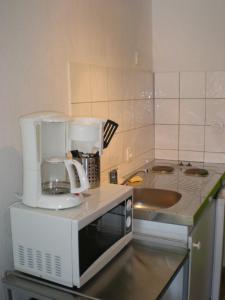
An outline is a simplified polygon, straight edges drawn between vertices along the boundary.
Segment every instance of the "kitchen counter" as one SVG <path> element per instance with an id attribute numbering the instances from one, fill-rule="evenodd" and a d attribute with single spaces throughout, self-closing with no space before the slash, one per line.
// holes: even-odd
<path id="1" fill-rule="evenodd" d="M 159 222 L 191 226 L 195 224 L 205 207 L 210 202 L 222 185 L 224 178 L 223 173 L 224 175 L 225 166 L 220 164 L 214 164 L 192 163 L 192 167 L 206 168 L 210 174 L 205 177 L 192 176 L 184 174 L 184 171 L 191 167 L 185 166 L 179 166 L 175 161 L 166 161 L 156 160 L 150 164 L 148 173 L 144 174 L 143 172 L 137 174 L 143 178 L 143 182 L 138 184 L 128 184 L 131 186 L 138 188 L 153 188 L 176 191 L 182 195 L 181 199 L 174 205 L 166 209 L 153 207 L 147 210 L 143 210 L 135 209 L 134 214 L 134 218 Z M 165 165 L 174 167 L 174 172 L 167 174 L 152 173 L 151 168 L 155 165 Z"/>
<path id="2" fill-rule="evenodd" d="M 150 300 L 161 299 L 172 281 L 179 272 L 185 263 L 188 257 L 188 248 L 173 247 L 168 244 L 157 244 L 137 239 L 131 241 L 120 253 L 97 274 L 83 286 L 79 289 L 75 288 L 71 289 L 45 280 L 18 272 L 8 272 L 3 279 L 3 284 L 7 290 L 19 291 L 21 293 L 29 293 L 29 297 L 24 299 L 71 299 L 83 300 L 88 299 L 98 299 L 109 300 L 120 299 L 127 300 L 146 299 Z M 142 219 L 188 226 L 194 225 L 205 208 L 215 195 L 221 186 L 225 178 L 224 174 L 225 166 L 223 165 L 193 163 L 193 167 L 207 168 L 210 174 L 206 177 L 186 176 L 183 171 L 190 167 L 184 166 L 178 166 L 175 162 L 165 161 L 153 161 L 149 167 L 150 170 L 148 174 L 139 173 L 143 180 L 142 184 L 134 185 L 137 188 L 147 187 L 168 190 L 172 190 L 182 194 L 181 200 L 169 208 L 165 209 L 161 209 L 154 207 L 145 212 L 134 209 L 134 217 Z M 116 195 L 123 189 L 130 193 L 130 187 L 120 186 L 114 186 L 106 185 L 100 194 L 98 190 L 92 191 L 86 196 L 81 206 L 85 208 L 85 214 L 89 215 L 89 213 L 94 212 L 98 209 L 102 209 L 103 199 L 108 199 L 107 195 L 111 195 L 111 188 L 115 190 Z M 151 172 L 151 166 L 160 164 L 174 166 L 174 171 L 170 174 L 160 174 Z M 58 211 L 51 214 L 64 216 L 65 212 Z M 70 209 L 69 217 L 73 218 L 74 209 Z M 78 219 L 83 216 L 79 208 L 77 214 Z M 7 291 L 8 299 L 15 299 L 11 297 Z M 98 198 L 98 202 L 93 200 Z M 23 299 L 18 297 L 16 299 Z"/>
<path id="3" fill-rule="evenodd" d="M 145 242 L 137 240 L 133 240 L 102 270 L 80 289 L 69 289 L 34 277 L 22 274 L 18 272 L 9 272 L 3 280 L 4 285 L 10 288 L 25 289 L 55 299 L 99 299 L 112 300 L 119 299 L 128 300 L 145 299 L 152 300 L 160 298 L 176 274 L 182 266 L 188 255 L 187 249 L 163 247 L 156 244 L 148 244 Z M 46 298 L 37 298 L 41 300 Z M 35 282 L 32 280 L 35 278 Z"/>

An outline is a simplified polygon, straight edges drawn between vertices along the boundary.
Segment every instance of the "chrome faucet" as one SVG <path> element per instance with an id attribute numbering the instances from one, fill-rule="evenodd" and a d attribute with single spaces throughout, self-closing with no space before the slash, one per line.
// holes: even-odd
<path id="1" fill-rule="evenodd" d="M 121 185 L 126 185 L 129 180 L 138 174 L 141 173 L 147 174 L 149 171 L 149 169 L 147 168 L 145 169 L 141 169 L 136 171 L 122 182 Z"/>

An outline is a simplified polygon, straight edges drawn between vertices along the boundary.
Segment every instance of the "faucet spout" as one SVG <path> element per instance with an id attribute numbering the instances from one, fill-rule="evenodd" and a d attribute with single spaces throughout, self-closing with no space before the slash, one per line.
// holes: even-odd
<path id="1" fill-rule="evenodd" d="M 127 176 L 129 177 L 125 179 L 121 184 L 122 185 L 126 185 L 130 179 L 137 175 L 137 174 L 142 173 L 146 174 L 150 171 L 149 170 L 148 168 L 144 169 L 141 169 L 136 171 L 129 176 Z"/>

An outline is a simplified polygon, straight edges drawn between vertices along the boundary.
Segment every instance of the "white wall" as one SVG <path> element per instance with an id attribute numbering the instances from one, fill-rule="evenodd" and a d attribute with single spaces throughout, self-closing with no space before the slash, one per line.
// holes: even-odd
<path id="1" fill-rule="evenodd" d="M 15 201 L 14 192 L 21 192 L 22 184 L 22 167 L 20 145 L 20 136 L 18 122 L 18 117 L 29 112 L 41 110 L 54 110 L 68 112 L 68 62 L 75 62 L 104 65 L 117 67 L 134 65 L 134 54 L 137 50 L 139 54 L 139 67 L 144 66 L 151 70 L 151 33 L 149 34 L 151 26 L 151 8 L 149 0 L 115 0 L 111 1 L 99 0 L 22 0 L 18 1 L 6 0 L 0 0 L 0 101 L 1 105 L 0 116 L 1 135 L 0 142 L 0 247 L 0 273 L 7 269 L 12 268 L 12 261 L 10 236 L 9 205 Z M 3 297 L 0 289 L 0 300 Z"/>
<path id="2" fill-rule="evenodd" d="M 4 0 L 0 2 L 0 34 L 1 38 L 0 55 L 0 126 L 1 130 L 0 147 L 0 252 L 0 272 L 12 268 L 11 242 L 9 212 L 8 206 L 16 200 L 14 194 L 16 192 L 21 192 L 22 182 L 22 167 L 20 147 L 20 138 L 18 122 L 18 117 L 29 112 L 40 110 L 52 110 L 67 111 L 67 59 L 69 47 L 69 42 L 68 38 L 70 25 L 68 18 L 70 12 L 69 7 L 62 5 L 63 1 L 54 1 L 55 5 L 53 7 L 53 1 L 12 1 Z M 3 299 L 1 292 L 0 299 Z"/>
<path id="3" fill-rule="evenodd" d="M 153 22 L 153 53 L 154 71 L 213 71 L 225 69 L 225 36 L 224 32 L 225 24 L 225 0 L 220 0 L 152 0 Z"/>

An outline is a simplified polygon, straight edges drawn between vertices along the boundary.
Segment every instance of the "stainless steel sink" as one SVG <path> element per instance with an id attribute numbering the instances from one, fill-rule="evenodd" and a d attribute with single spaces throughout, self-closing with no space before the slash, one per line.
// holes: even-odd
<path id="1" fill-rule="evenodd" d="M 181 194 L 174 191 L 158 189 L 148 188 L 134 188 L 134 208 L 140 210 L 147 210 L 153 208 L 168 208 L 174 205 L 180 200 L 182 196 Z"/>

